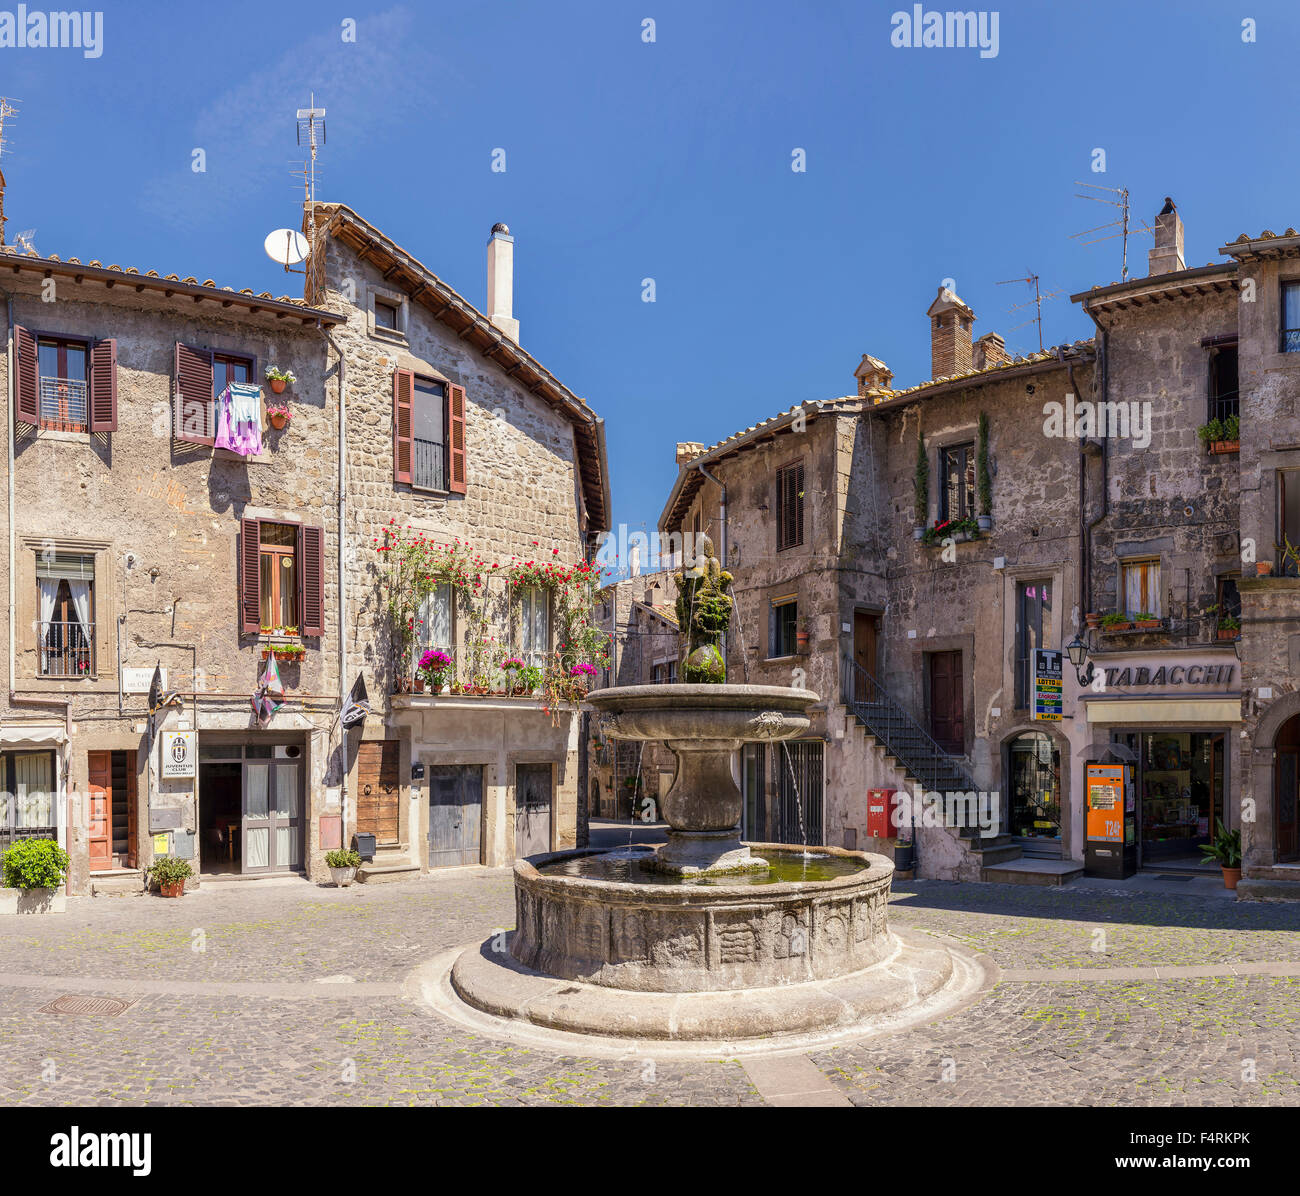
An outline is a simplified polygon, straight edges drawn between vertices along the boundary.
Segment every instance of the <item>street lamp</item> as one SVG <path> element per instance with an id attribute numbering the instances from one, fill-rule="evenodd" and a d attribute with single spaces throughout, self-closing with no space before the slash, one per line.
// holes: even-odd
<path id="1" fill-rule="evenodd" d="M 1077 634 L 1065 648 L 1070 661 L 1076 670 L 1076 676 L 1080 686 L 1085 686 L 1091 682 L 1093 675 L 1093 664 L 1087 660 L 1088 652 L 1088 646 Z"/>

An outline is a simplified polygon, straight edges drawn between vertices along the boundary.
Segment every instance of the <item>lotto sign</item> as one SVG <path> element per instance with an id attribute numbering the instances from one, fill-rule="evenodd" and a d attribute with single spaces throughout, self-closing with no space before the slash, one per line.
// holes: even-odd
<path id="1" fill-rule="evenodd" d="M 182 778 L 193 778 L 196 774 L 196 733 L 192 731 L 169 732 L 164 731 L 161 738 L 161 775 L 163 779 Z"/>
<path id="2" fill-rule="evenodd" d="M 1062 655 L 1060 651 L 1037 649 L 1034 653 L 1034 676 L 1033 719 L 1044 721 L 1060 721 L 1062 717 Z"/>

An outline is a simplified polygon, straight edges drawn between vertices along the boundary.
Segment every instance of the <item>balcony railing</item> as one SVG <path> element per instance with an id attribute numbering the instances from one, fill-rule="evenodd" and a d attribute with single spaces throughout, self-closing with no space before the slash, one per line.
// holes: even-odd
<path id="1" fill-rule="evenodd" d="M 94 672 L 94 623 L 86 626 L 77 621 L 53 621 L 39 623 L 40 676 L 49 677 L 82 677 Z"/>
<path id="2" fill-rule="evenodd" d="M 437 490 L 445 490 L 445 445 L 441 442 L 422 439 L 413 437 L 413 463 L 412 484 L 418 487 Z"/>
<path id="3" fill-rule="evenodd" d="M 87 425 L 87 385 L 86 381 L 43 376 L 39 380 L 39 419 L 43 427 L 64 431 L 85 432 Z"/>

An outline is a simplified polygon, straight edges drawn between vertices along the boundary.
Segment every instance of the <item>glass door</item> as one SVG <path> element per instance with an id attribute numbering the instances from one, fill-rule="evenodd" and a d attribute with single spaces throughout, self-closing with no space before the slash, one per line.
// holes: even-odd
<path id="1" fill-rule="evenodd" d="M 273 796 L 270 821 L 272 854 L 271 867 L 277 870 L 297 868 L 301 862 L 301 817 L 302 797 L 300 761 L 278 759 L 271 762 L 271 773 Z"/>
<path id="2" fill-rule="evenodd" d="M 301 759 L 271 759 L 271 748 L 261 745 L 245 748 L 243 767 L 242 840 L 242 872 L 256 874 L 301 867 L 302 815 Z"/>
<path id="3" fill-rule="evenodd" d="M 243 808 L 242 825 L 243 847 L 243 873 L 267 872 L 271 870 L 271 824 L 269 798 L 269 789 L 271 765 L 269 761 L 247 760 L 243 768 Z"/>

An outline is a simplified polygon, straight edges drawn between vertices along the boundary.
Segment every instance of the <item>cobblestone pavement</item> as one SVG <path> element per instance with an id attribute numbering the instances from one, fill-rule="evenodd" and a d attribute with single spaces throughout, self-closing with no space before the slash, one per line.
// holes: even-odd
<path id="1" fill-rule="evenodd" d="M 740 1062 L 722 1059 L 686 1062 L 568 1058 L 476 1036 L 446 1022 L 402 994 L 402 980 L 430 956 L 514 922 L 509 871 L 467 869 L 398 884 L 337 890 L 300 883 L 209 885 L 177 902 L 142 896 L 71 899 L 68 915 L 0 921 L 0 1104 L 222 1104 L 761 1105 L 764 1097 Z M 883 1038 L 816 1052 L 810 1058 L 843 1096 L 855 1104 L 993 1105 L 1014 1103 L 1188 1105 L 1300 1105 L 1300 907 L 1118 891 L 908 882 L 900 885 L 890 915 L 897 926 L 942 933 L 986 954 L 1023 979 L 1002 981 L 978 1003 L 938 1021 Z M 1297 975 L 1215 975 L 1136 980 L 1103 970 L 1160 965 L 1226 970 L 1236 962 L 1294 964 Z M 40 1012 L 50 999 L 75 990 L 134 1001 L 116 1018 Z M 1082 979 L 1061 969 L 1103 969 Z"/>

